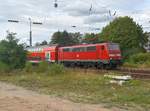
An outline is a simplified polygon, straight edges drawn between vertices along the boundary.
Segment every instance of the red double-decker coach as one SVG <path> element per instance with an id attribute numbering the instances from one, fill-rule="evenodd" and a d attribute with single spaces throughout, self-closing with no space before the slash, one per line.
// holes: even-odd
<path id="1" fill-rule="evenodd" d="M 86 44 L 70 46 L 61 47 L 57 45 L 49 45 L 45 46 L 31 47 L 27 48 L 28 52 L 28 60 L 31 62 L 37 63 L 43 61 L 47 61 L 51 63 L 53 63 L 55 62 L 64 64 L 66 66 L 81 66 L 92 67 L 96 67 L 100 68 L 102 67 L 104 68 L 109 67 L 114 68 L 121 64 L 122 57 L 121 56 L 121 52 L 118 44 L 114 43 L 101 43 L 97 44 Z"/>
<path id="2" fill-rule="evenodd" d="M 44 61 L 53 62 L 57 62 L 58 58 L 58 45 L 44 45 L 46 46 L 41 46 L 29 47 L 25 49 L 29 52 L 28 53 L 27 58 L 29 62 L 36 63 L 38 63 Z"/>

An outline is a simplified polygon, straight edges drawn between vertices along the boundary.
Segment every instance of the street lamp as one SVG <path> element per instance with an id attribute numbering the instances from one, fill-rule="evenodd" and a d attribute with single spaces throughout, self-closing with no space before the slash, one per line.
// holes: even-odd
<path id="1" fill-rule="evenodd" d="M 32 24 L 38 25 L 42 25 L 42 23 L 40 22 L 32 22 L 32 19 L 31 18 L 27 19 L 29 20 L 29 24 L 30 28 L 29 37 L 30 46 L 32 46 Z M 8 22 L 19 23 L 21 21 L 15 20 L 8 20 Z"/>

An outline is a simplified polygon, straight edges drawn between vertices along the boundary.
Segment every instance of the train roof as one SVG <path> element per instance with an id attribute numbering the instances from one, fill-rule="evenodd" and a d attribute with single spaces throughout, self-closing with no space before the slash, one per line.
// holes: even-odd
<path id="1" fill-rule="evenodd" d="M 82 44 L 78 45 L 66 46 L 61 47 L 61 48 L 65 48 L 78 47 L 83 47 L 87 46 L 85 47 L 90 46 L 102 45 L 111 44 L 116 44 L 118 43 L 106 42 L 105 43 L 101 43 L 93 44 Z"/>
<path id="2" fill-rule="evenodd" d="M 59 45 L 57 44 L 48 44 L 50 45 L 46 45 L 36 46 L 26 47 L 27 51 L 29 49 L 40 48 L 44 48 L 53 47 L 57 47 Z"/>
<path id="3" fill-rule="evenodd" d="M 63 46 L 56 44 L 43 45 L 39 46 L 33 46 L 25 48 L 25 50 L 29 50 L 32 49 L 30 50 L 35 49 L 41 48 L 40 49 L 52 47 L 56 47 L 65 48 L 78 47 L 86 47 L 91 46 L 102 45 L 111 44 L 115 44 L 117 43 L 108 42 L 104 42 L 104 43 L 90 44 L 85 44 L 73 45 L 67 46 Z"/>

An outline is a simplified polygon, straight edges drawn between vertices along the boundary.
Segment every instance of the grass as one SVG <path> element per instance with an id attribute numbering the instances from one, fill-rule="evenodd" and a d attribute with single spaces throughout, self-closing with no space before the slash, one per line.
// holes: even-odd
<path id="1" fill-rule="evenodd" d="M 126 62 L 123 64 L 123 67 L 128 68 L 139 68 L 150 69 L 150 62 L 145 63 L 141 64 L 138 64 Z"/>
<path id="2" fill-rule="evenodd" d="M 134 109 L 139 107 L 145 109 L 141 111 L 147 110 L 148 111 L 150 108 L 150 80 L 132 80 L 126 83 L 122 86 L 117 85 L 115 84 L 111 84 L 109 83 L 109 79 L 103 77 L 103 76 L 96 74 L 87 73 L 74 71 L 70 70 L 68 70 L 63 74 L 55 74 L 57 75 L 51 74 L 53 75 L 46 73 L 34 73 L 36 72 L 28 73 L 24 71 L 14 72 L 13 72 L 9 74 L 1 74 L 0 77 L 0 81 L 2 81 L 15 84 L 16 85 L 24 87 L 28 89 L 29 89 L 53 96 L 64 98 L 76 102 L 81 102 L 86 103 L 97 104 L 101 103 L 108 104 L 105 106 L 115 106 L 125 108 L 130 108 L 128 107 L 134 108 Z"/>

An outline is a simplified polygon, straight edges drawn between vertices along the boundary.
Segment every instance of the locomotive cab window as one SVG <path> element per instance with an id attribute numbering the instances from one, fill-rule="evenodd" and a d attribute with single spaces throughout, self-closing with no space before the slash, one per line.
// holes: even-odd
<path id="1" fill-rule="evenodd" d="M 120 50 L 119 45 L 117 44 L 109 44 L 109 50 Z"/>
<path id="2" fill-rule="evenodd" d="M 72 51 L 75 52 L 80 52 L 80 48 L 73 48 Z"/>
<path id="3" fill-rule="evenodd" d="M 91 47 L 87 47 L 87 51 L 89 52 L 94 51 L 96 51 L 96 46 L 89 46 Z"/>

